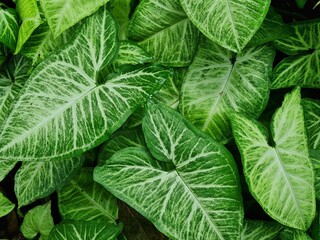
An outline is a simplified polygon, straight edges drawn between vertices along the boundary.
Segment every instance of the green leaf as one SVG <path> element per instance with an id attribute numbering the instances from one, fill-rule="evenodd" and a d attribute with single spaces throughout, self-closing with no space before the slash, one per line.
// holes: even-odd
<path id="1" fill-rule="evenodd" d="M 291 229 L 285 228 L 280 234 L 280 240 L 312 240 L 306 233 L 300 230 L 295 229 Z"/>
<path id="2" fill-rule="evenodd" d="M 51 202 L 36 207 L 27 212 L 27 213 L 24 218 L 23 222 L 20 228 L 21 231 L 25 238 L 32 239 L 36 237 L 39 232 L 41 235 L 40 240 L 44 240 L 49 239 L 48 237 L 54 225 L 53 219 L 51 215 Z"/>
<path id="3" fill-rule="evenodd" d="M 180 67 L 189 65 L 196 50 L 198 40 L 199 32 L 195 26 L 191 22 L 184 12 L 180 4 L 179 0 L 173 0 L 169 1 L 165 0 L 145 0 L 140 2 L 134 13 L 133 17 L 131 18 L 128 33 L 129 38 L 138 42 L 145 50 L 151 54 L 158 63 L 170 66 Z"/>
<path id="4" fill-rule="evenodd" d="M 270 0 L 230 0 L 226 1 L 216 0 L 204 0 L 200 3 L 193 0 L 181 0 L 182 7 L 191 20 L 204 35 L 213 41 L 230 50 L 237 52 L 241 52 L 259 28 L 263 21 L 268 11 L 270 3 Z"/>
<path id="5" fill-rule="evenodd" d="M 122 40 L 126 40 L 127 38 L 127 31 L 129 24 L 129 17 L 131 9 L 132 1 L 133 0 L 111 0 L 110 3 L 112 11 L 111 9 L 111 11 L 113 15 L 116 19 L 119 24 L 119 39 Z"/>
<path id="6" fill-rule="evenodd" d="M 1 191 L 0 193 L 0 218 L 7 215 L 8 214 L 14 209 L 15 205 L 16 204 L 14 204 L 3 195 Z"/>
<path id="7" fill-rule="evenodd" d="M 241 240 L 276 240 L 279 234 L 283 228 L 279 223 L 273 222 L 261 221 L 245 220 L 241 235 Z"/>
<path id="8" fill-rule="evenodd" d="M 6 177 L 9 172 L 13 169 L 17 162 L 9 161 L 0 161 L 0 182 Z"/>
<path id="9" fill-rule="evenodd" d="M 311 224 L 315 214 L 315 203 L 314 176 L 312 164 L 309 158 L 307 138 L 304 125 L 303 110 L 300 104 L 300 89 L 298 88 L 291 93 L 286 95 L 282 106 L 277 110 L 272 119 L 271 126 L 271 131 L 275 147 L 269 146 L 266 131 L 262 124 L 243 114 L 234 114 L 231 120 L 235 139 L 241 154 L 246 181 L 252 194 L 266 212 L 270 216 L 284 225 L 302 230 L 306 230 Z"/>
<path id="10" fill-rule="evenodd" d="M 108 222 L 115 223 L 118 217 L 118 212 L 117 199 L 108 192 L 101 186 L 93 181 L 93 169 L 87 168 L 83 168 L 79 174 L 67 185 L 62 188 L 58 193 L 59 205 L 59 210 L 63 218 L 63 219 L 67 219 L 88 221 L 100 219 L 104 222 Z"/>
<path id="11" fill-rule="evenodd" d="M 302 9 L 303 9 L 307 1 L 308 0 L 295 0 L 298 7 Z"/>
<path id="12" fill-rule="evenodd" d="M 2 43 L 7 47 L 14 51 L 16 46 L 19 26 L 18 25 L 18 17 L 17 13 L 14 9 L 8 8 L 9 9 L 4 9 L 0 8 L 0 43 Z"/>
<path id="13" fill-rule="evenodd" d="M 52 240 L 64 240 L 68 239 L 73 240 L 87 240 L 91 239 L 98 240 L 115 240 L 117 236 L 122 231 L 122 225 L 120 224 L 117 226 L 113 224 L 97 221 L 63 221 L 63 222 L 55 226 L 50 234 L 49 239 Z"/>
<path id="14" fill-rule="evenodd" d="M 77 37 L 59 53 L 51 56 L 35 68 L 24 89 L 20 94 L 0 131 L 0 160 L 43 161 L 65 159 L 80 154 L 104 142 L 113 132 L 119 128 L 133 111 L 146 101 L 149 96 L 159 89 L 171 72 L 161 67 L 152 66 L 123 73 L 111 74 L 103 79 L 99 79 L 99 71 L 114 59 L 118 49 L 115 23 L 107 10 L 101 8 L 97 13 L 88 18 L 78 31 Z"/>
<path id="15" fill-rule="evenodd" d="M 15 176 L 15 193 L 17 197 L 19 206 L 20 207 L 27 205 L 33 202 L 38 199 L 45 197 L 49 195 L 64 185 L 67 181 L 71 179 L 76 172 L 82 165 L 83 161 L 80 157 L 75 157 L 70 159 L 46 162 L 23 162 L 22 166 L 17 172 Z"/>
<path id="16" fill-rule="evenodd" d="M 271 74 L 275 51 L 268 45 L 245 49 L 242 53 L 236 55 L 207 39 L 200 45 L 193 62 L 189 68 L 181 90 L 180 112 L 197 127 L 208 134 L 219 142 L 224 143 L 228 142 L 232 136 L 230 124 L 228 118 L 228 112 L 231 110 L 242 111 L 257 117 L 262 113 L 268 101 L 269 95 L 269 78 Z"/>
<path id="17" fill-rule="evenodd" d="M 55 37 L 59 36 L 61 33 L 74 25 L 82 19 L 94 13 L 102 6 L 106 4 L 110 0 L 89 0 L 91 1 L 83 0 L 75 0 L 71 1 L 59 0 L 40 0 L 41 7 L 48 22 L 48 24 Z M 101 19 L 102 23 L 105 20 Z"/>
<path id="18" fill-rule="evenodd" d="M 309 152 L 311 160 L 313 164 L 314 173 L 315 175 L 315 185 L 316 197 L 319 201 L 320 199 L 320 149 L 315 150 L 313 149 L 309 149 Z"/>
<path id="19" fill-rule="evenodd" d="M 43 22 L 40 15 L 40 11 L 37 4 L 37 0 L 18 0 L 16 4 L 16 8 L 22 22 L 19 29 L 18 38 L 17 44 L 15 50 L 15 54 L 19 53 L 22 47 L 25 43 L 30 37 L 34 30 Z"/>
<path id="20" fill-rule="evenodd" d="M 310 99 L 303 99 L 302 102 L 301 101 L 304 110 L 305 124 L 308 135 L 309 144 L 309 148 L 312 149 L 319 149 L 320 151 L 320 100 Z"/>
<path id="21" fill-rule="evenodd" d="M 97 167 L 94 172 L 94 179 L 105 187 L 117 197 L 130 205 L 152 222 L 162 232 L 172 239 L 239 239 L 243 216 L 242 202 L 237 170 L 231 154 L 221 145 L 215 142 L 209 137 L 196 129 L 179 114 L 164 104 L 149 105 L 143 121 L 143 129 L 147 144 L 156 161 L 144 148 L 127 148 L 119 151 L 110 158 L 104 166 Z M 170 169 L 166 169 L 161 166 L 164 160 L 174 165 Z"/>

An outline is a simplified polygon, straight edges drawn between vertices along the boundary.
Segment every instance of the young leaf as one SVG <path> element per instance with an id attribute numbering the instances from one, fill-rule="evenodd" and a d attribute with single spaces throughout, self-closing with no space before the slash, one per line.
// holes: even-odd
<path id="1" fill-rule="evenodd" d="M 0 43 L 4 44 L 5 46 L 9 48 L 13 51 L 15 50 L 18 34 L 18 28 L 19 30 L 18 21 L 18 17 L 17 13 L 14 9 L 8 8 L 9 9 L 4 9 L 0 8 Z M 1 66 L 1 61 L 0 64 Z"/>
<path id="2" fill-rule="evenodd" d="M 277 238 L 279 234 L 283 228 L 281 225 L 275 222 L 260 221 L 246 220 L 245 220 L 241 235 L 241 240 L 277 240 Z"/>
<path id="3" fill-rule="evenodd" d="M 24 162 L 21 167 L 17 172 L 15 176 L 15 193 L 17 197 L 19 206 L 20 207 L 27 205 L 38 199 L 45 197 L 49 195 L 59 188 L 63 186 L 75 173 L 82 165 L 83 161 L 80 157 L 75 157 L 70 159 L 46 162 Z"/>
<path id="4" fill-rule="evenodd" d="M 195 26 L 191 22 L 184 12 L 180 4 L 179 0 L 145 0 L 140 2 L 130 22 L 128 33 L 129 38 L 136 41 L 154 57 L 155 61 L 165 65 L 179 67 L 188 66 L 192 60 L 194 53 L 195 53 L 198 40 L 199 32 Z"/>
<path id="5" fill-rule="evenodd" d="M 242 53 L 235 56 L 232 52 L 221 47 L 207 38 L 200 46 L 192 64 L 189 68 L 181 90 L 180 112 L 197 127 L 208 134 L 221 143 L 225 143 L 229 141 L 232 136 L 231 129 L 228 118 L 228 111 L 233 110 L 247 112 L 255 117 L 259 116 L 266 106 L 269 96 L 269 80 L 272 70 L 272 63 L 276 52 L 268 45 L 245 49 Z"/>
<path id="6" fill-rule="evenodd" d="M 110 3 L 111 7 L 111 11 L 113 15 L 116 19 L 119 24 L 119 39 L 122 40 L 126 40 L 127 38 L 127 31 L 129 24 L 129 17 L 131 9 L 132 1 L 133 0 L 111 0 Z"/>
<path id="7" fill-rule="evenodd" d="M 306 230 L 311 224 L 315 214 L 315 203 L 314 176 L 312 164 L 309 158 L 307 138 L 304 125 L 303 110 L 300 104 L 300 89 L 297 88 L 291 93 L 285 96 L 284 102 L 274 115 L 271 124 L 271 130 L 275 147 L 269 146 L 266 131 L 262 124 L 243 114 L 234 114 L 231 119 L 234 136 L 241 154 L 246 181 L 252 194 L 266 212 L 270 216 L 284 225 L 302 230 Z"/>
<path id="8" fill-rule="evenodd" d="M 27 213 L 24 218 L 23 222 L 20 228 L 21 231 L 25 238 L 32 239 L 36 237 L 39 232 L 41 235 L 40 240 L 44 240 L 49 239 L 48 237 L 54 225 L 53 219 L 51 215 L 51 202 L 36 207 L 27 212 Z"/>
<path id="9" fill-rule="evenodd" d="M 117 226 L 113 224 L 99 221 L 63 221 L 63 222 L 55 226 L 51 232 L 49 236 L 49 240 L 65 240 L 67 239 L 86 240 L 92 239 L 97 240 L 113 240 L 117 239 L 117 235 L 119 235 L 122 229 L 122 225 L 120 224 Z"/>
<path id="10" fill-rule="evenodd" d="M 14 209 L 15 205 L 16 204 L 14 204 L 3 195 L 1 191 L 0 193 L 0 218 L 7 215 L 8 214 Z"/>
<path id="11" fill-rule="evenodd" d="M 259 28 L 263 21 L 268 11 L 270 3 L 270 0 L 230 0 L 226 1 L 216 0 L 203 0 L 201 3 L 193 0 L 181 0 L 182 7 L 191 20 L 204 35 L 213 41 L 230 50 L 237 52 L 241 52 Z"/>
<path id="12" fill-rule="evenodd" d="M 0 160 L 44 161 L 66 159 L 82 153 L 98 145 L 107 139 L 116 129 L 120 127 L 129 115 L 160 87 L 171 72 L 161 67 L 153 66 L 117 74 L 111 74 L 101 80 L 99 72 L 114 59 L 118 51 L 116 24 L 107 9 L 101 8 L 97 13 L 86 19 L 74 40 L 56 55 L 52 55 L 36 67 L 29 78 L 28 83 L 17 99 L 13 108 L 0 131 Z"/>
<path id="13" fill-rule="evenodd" d="M 94 172 L 94 179 L 104 186 L 117 197 L 133 207 L 153 223 L 162 232 L 172 239 L 239 239 L 243 215 L 242 204 L 237 169 L 229 152 L 221 145 L 215 142 L 209 137 L 196 129 L 179 114 L 170 108 L 160 104 L 149 106 L 143 121 L 143 129 L 147 144 L 156 161 L 144 148 L 128 148 L 118 151 L 108 160 L 104 166 L 97 167 Z M 169 161 L 174 166 L 169 170 L 165 170 L 159 161 Z"/>
<path id="14" fill-rule="evenodd" d="M 280 240 L 312 240 L 305 232 L 300 230 L 295 229 L 291 229 L 285 228 L 280 234 Z"/>
<path id="15" fill-rule="evenodd" d="M 93 181 L 93 169 L 87 168 L 83 168 L 78 176 L 75 177 L 69 184 L 65 186 L 58 192 L 59 204 L 59 210 L 63 218 L 63 219 L 67 219 L 89 221 L 99 219 L 104 221 L 102 222 L 108 222 L 115 223 L 118 217 L 118 210 L 117 201 L 115 197 L 113 196 L 102 187 L 98 184 Z"/>

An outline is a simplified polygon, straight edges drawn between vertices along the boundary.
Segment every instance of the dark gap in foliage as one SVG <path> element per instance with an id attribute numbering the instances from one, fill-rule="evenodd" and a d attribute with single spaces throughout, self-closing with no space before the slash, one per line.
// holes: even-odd
<path id="1" fill-rule="evenodd" d="M 58 197 L 57 192 L 54 192 L 51 196 L 51 214 L 53 218 L 55 224 L 57 224 L 62 221 L 61 214 L 60 216 L 58 205 Z"/>
<path id="2" fill-rule="evenodd" d="M 9 0 L 1 0 L 0 3 L 4 3 L 7 7 L 11 8 L 15 8 L 15 3 L 13 1 Z"/>

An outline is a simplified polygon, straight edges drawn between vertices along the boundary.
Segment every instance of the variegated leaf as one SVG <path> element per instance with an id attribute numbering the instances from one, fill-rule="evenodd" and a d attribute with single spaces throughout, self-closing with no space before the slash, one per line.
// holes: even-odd
<path id="1" fill-rule="evenodd" d="M 320 100 L 310 99 L 303 99 L 302 101 L 302 105 L 304 109 L 305 124 L 308 135 L 309 144 L 309 148 L 312 149 L 319 149 L 320 151 Z"/>
<path id="2" fill-rule="evenodd" d="M 309 235 L 305 232 L 300 230 L 295 229 L 291 229 L 285 228 L 280 234 L 280 240 L 312 240 Z"/>
<path id="3" fill-rule="evenodd" d="M 8 8 L 9 9 L 4 9 L 0 8 L 0 43 L 4 44 L 7 47 L 14 51 L 16 46 L 18 34 L 19 27 L 18 22 L 18 17 L 17 13 L 14 9 Z M 1 66 L 1 61 L 0 64 Z"/>
<path id="4" fill-rule="evenodd" d="M 180 112 L 197 127 L 208 134 L 221 143 L 225 143 L 229 141 L 232 136 L 230 124 L 228 118 L 228 112 L 231 110 L 242 111 L 250 114 L 255 117 L 258 117 L 264 109 L 268 101 L 269 95 L 269 77 L 271 76 L 272 68 L 275 52 L 271 47 L 267 45 L 250 48 L 245 49 L 242 53 L 235 55 L 228 50 L 221 47 L 207 38 L 200 46 L 192 64 L 191 63 L 181 90 Z"/>
<path id="5" fill-rule="evenodd" d="M 4 196 L 2 192 L 0 192 L 0 218 L 7 215 L 8 214 L 14 209 L 15 205 L 8 199 Z"/>
<path id="6" fill-rule="evenodd" d="M 231 154 L 221 145 L 215 142 L 208 136 L 196 129 L 179 114 L 170 108 L 161 104 L 149 105 L 143 121 L 143 129 L 147 144 L 152 155 L 142 148 L 127 148 L 117 152 L 102 166 L 95 168 L 94 179 L 104 186 L 117 197 L 129 204 L 151 221 L 162 232 L 172 239 L 239 239 L 243 216 L 242 204 L 237 170 Z M 174 166 L 165 169 L 162 164 L 164 160 Z"/>
<path id="7" fill-rule="evenodd" d="M 279 235 L 279 234 L 283 228 L 283 226 L 275 222 L 260 221 L 254 220 L 245 220 L 241 235 L 241 240 L 277 240 Z"/>
<path id="8" fill-rule="evenodd" d="M 308 229 L 311 224 L 315 214 L 315 202 L 314 175 L 311 161 L 309 158 L 307 136 L 305 130 L 304 123 L 303 110 L 300 104 L 300 89 L 298 88 L 287 94 L 281 107 L 277 110 L 272 119 L 271 126 L 271 131 L 275 147 L 268 145 L 267 132 L 263 125 L 250 117 L 240 113 L 234 114 L 231 120 L 235 139 L 241 154 L 246 181 L 252 194 L 269 216 L 270 216 L 284 225 L 303 230 Z"/>

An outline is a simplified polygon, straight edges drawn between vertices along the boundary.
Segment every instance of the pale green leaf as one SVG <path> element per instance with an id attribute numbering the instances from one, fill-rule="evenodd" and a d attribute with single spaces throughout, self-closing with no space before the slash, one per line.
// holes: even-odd
<path id="1" fill-rule="evenodd" d="M 256 221 L 250 220 L 245 220 L 241 235 L 241 240 L 275 240 L 279 239 L 277 238 L 279 234 L 283 228 L 281 225 L 275 222 L 260 221 L 254 220 Z"/>
<path id="2" fill-rule="evenodd" d="M 79 174 L 79 175 L 72 179 L 70 183 L 62 188 L 58 193 L 59 205 L 59 210 L 61 215 L 63 219 L 67 219 L 88 221 L 100 219 L 104 222 L 108 222 L 115 223 L 118 217 L 118 212 L 117 199 L 107 191 L 100 185 L 93 181 L 93 169 L 89 168 L 83 168 Z"/>
<path id="3" fill-rule="evenodd" d="M 0 161 L 0 182 L 6 177 L 9 172 L 13 169 L 17 162 L 13 161 Z"/>
<path id="4" fill-rule="evenodd" d="M 16 8 L 22 22 L 19 29 L 18 38 L 17 44 L 15 50 L 15 54 L 19 53 L 21 49 L 24 44 L 30 37 L 34 30 L 43 22 L 40 15 L 40 11 L 38 6 L 37 4 L 37 0 L 18 0 L 16 4 Z"/>
<path id="5" fill-rule="evenodd" d="M 232 136 L 230 124 L 228 118 L 228 112 L 232 110 L 245 112 L 257 118 L 264 109 L 268 101 L 269 95 L 269 80 L 272 70 L 272 64 L 275 56 L 275 52 L 270 46 L 266 45 L 245 49 L 242 53 L 235 55 L 230 51 L 221 47 L 207 38 L 199 47 L 193 62 L 189 68 L 181 90 L 180 112 L 197 127 L 208 134 L 221 143 L 225 143 L 229 141 Z"/>
<path id="6" fill-rule="evenodd" d="M 311 149 L 309 149 L 309 152 L 311 160 L 313 164 L 313 166 L 315 177 L 315 185 L 316 197 L 319 201 L 320 199 L 320 149 L 315 149 L 317 150 Z"/>
<path id="7" fill-rule="evenodd" d="M 14 9 L 8 8 L 9 9 L 4 9 L 0 8 L 0 42 L 9 48 L 13 51 L 14 51 L 16 46 L 18 34 L 19 27 L 18 24 L 18 17 L 17 13 Z M 1 66 L 1 61 L 0 64 Z"/>
<path id="8" fill-rule="evenodd" d="M 49 202 L 43 205 L 40 205 L 28 211 L 24 218 L 23 222 L 20 228 L 21 231 L 24 236 L 28 239 L 32 239 L 36 237 L 40 232 L 41 236 L 40 239 L 44 240 L 49 239 L 48 237 L 54 225 L 53 219 L 51 215 L 51 202 Z"/>
<path id="9" fill-rule="evenodd" d="M 48 162 L 24 162 L 21 167 L 17 172 L 15 176 L 15 186 L 14 190 L 18 200 L 19 207 L 25 206 L 33 202 L 38 199 L 45 197 L 49 195 L 64 185 L 67 181 L 71 179 L 76 172 L 82 165 L 83 161 L 80 157 L 75 157 L 71 159 L 57 160 Z"/>
<path id="10" fill-rule="evenodd" d="M 99 221 L 63 221 L 63 222 L 55 226 L 50 234 L 49 239 L 52 240 L 116 240 L 122 229 L 122 225 L 120 224 L 117 226 L 113 224 Z"/>
<path id="11" fill-rule="evenodd" d="M 181 3 L 186 13 L 192 21 L 204 35 L 213 41 L 226 48 L 236 52 L 241 52 L 259 28 L 263 21 L 268 11 L 271 0 L 203 0 L 199 1 L 189 0 L 181 0 Z"/>
<path id="12" fill-rule="evenodd" d="M 40 0 L 41 7 L 47 20 L 52 32 L 55 37 L 59 36 L 61 33 L 74 25 L 82 19 L 94 13 L 102 6 L 106 4 L 110 0 L 74 0 L 70 1 L 60 0 Z M 102 23 L 105 20 L 101 19 Z"/>
<path id="13" fill-rule="evenodd" d="M 291 229 L 285 228 L 280 234 L 280 240 L 312 240 L 308 234 L 303 231 L 295 229 Z"/>
<path id="14" fill-rule="evenodd" d="M 152 222 L 158 229 L 172 239 L 239 239 L 243 216 L 242 202 L 237 170 L 231 154 L 221 145 L 214 142 L 211 138 L 197 130 L 178 113 L 162 104 L 149 105 L 143 121 L 143 129 L 147 144 L 155 159 L 143 148 L 127 148 L 117 152 L 102 166 L 95 168 L 94 179 L 104 186 L 117 197 L 130 205 Z M 167 161 L 174 165 L 168 169 L 162 167 L 162 161 Z"/>
<path id="15" fill-rule="evenodd" d="M 133 40 L 137 41 L 143 48 L 153 56 L 156 61 L 162 64 L 177 67 L 188 66 L 192 60 L 194 54 L 196 50 L 198 40 L 199 32 L 195 26 L 191 22 L 184 12 L 180 4 L 179 0 L 145 0 L 140 2 L 133 15 L 130 21 L 128 32 L 128 37 Z"/>
<path id="16" fill-rule="evenodd" d="M 310 99 L 303 99 L 302 101 L 302 105 L 304 109 L 305 124 L 308 135 L 309 144 L 309 148 L 312 149 L 320 149 L 320 100 Z"/>
<path id="17" fill-rule="evenodd" d="M 111 0 L 110 3 L 111 7 L 111 11 L 113 15 L 116 19 L 119 24 L 119 39 L 122 40 L 126 40 L 127 38 L 127 31 L 129 24 L 129 17 L 131 9 L 132 1 L 133 0 Z"/>
<path id="18" fill-rule="evenodd" d="M 302 9 L 303 9 L 307 1 L 308 0 L 295 0 L 298 7 Z"/>
<path id="19" fill-rule="evenodd" d="M 0 193 L 0 218 L 7 215 L 8 214 L 14 209 L 15 205 L 16 204 L 14 204 L 3 195 L 1 191 Z"/>
<path id="20" fill-rule="evenodd" d="M 286 95 L 282 106 L 277 110 L 272 119 L 271 126 L 271 131 L 275 145 L 274 147 L 269 145 L 265 128 L 257 121 L 243 114 L 234 114 L 232 118 L 232 126 L 235 139 L 241 154 L 245 177 L 251 193 L 268 215 L 284 225 L 304 230 L 308 229 L 311 224 L 315 214 L 315 204 L 314 175 L 311 161 L 309 158 L 307 137 L 304 125 L 303 109 L 300 103 L 300 89 L 298 88 L 291 93 Z"/>
<path id="21" fill-rule="evenodd" d="M 98 12 L 87 19 L 78 31 L 77 37 L 60 52 L 49 57 L 35 68 L 30 77 L 27 84 L 15 102 L 15 104 L 0 131 L 0 160 L 45 161 L 59 159 L 66 159 L 84 152 L 102 143 L 116 130 L 120 127 L 131 113 L 148 99 L 149 95 L 157 91 L 172 72 L 161 67 L 152 66 L 123 73 L 111 74 L 102 79 L 99 78 L 99 71 L 114 59 L 118 50 L 116 27 L 112 17 L 106 9 L 101 8 Z"/>

